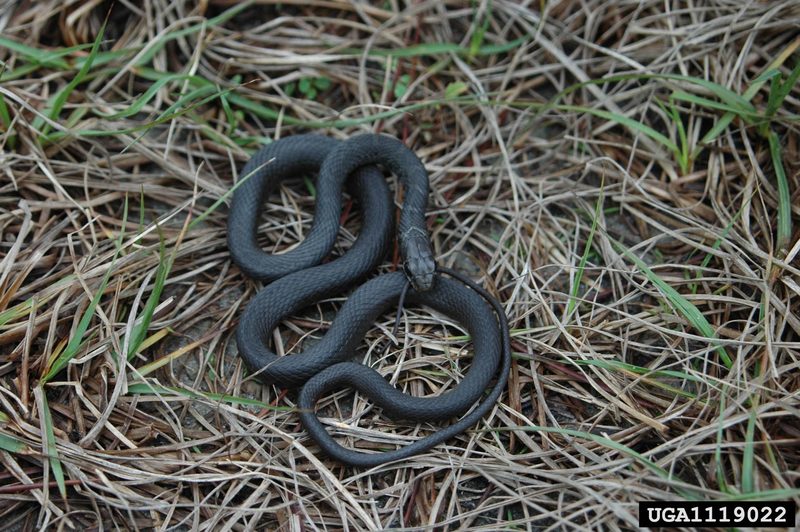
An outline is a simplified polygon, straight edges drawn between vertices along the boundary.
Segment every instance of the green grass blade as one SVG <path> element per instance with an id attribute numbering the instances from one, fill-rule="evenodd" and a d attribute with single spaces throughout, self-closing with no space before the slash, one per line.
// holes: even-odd
<path id="1" fill-rule="evenodd" d="M 472 35 L 470 40 L 469 53 L 469 57 L 472 58 L 476 56 L 480 51 L 483 45 L 485 35 L 490 25 L 492 8 L 491 3 L 488 3 L 485 15 L 482 20 L 474 17 Z M 473 8 L 475 12 L 478 9 Z"/>
<path id="2" fill-rule="evenodd" d="M 45 391 L 40 384 L 36 390 L 36 395 L 39 396 L 42 409 L 40 414 L 44 430 L 43 438 L 47 459 L 58 487 L 61 496 L 66 499 L 66 485 L 62 465 L 59 458 L 55 442 L 55 438 L 52 420 L 52 416 L 49 407 Z"/>
<path id="3" fill-rule="evenodd" d="M 372 49 L 367 52 L 368 57 L 384 57 L 403 58 L 429 56 L 437 56 L 451 53 L 462 57 L 495 55 L 507 52 L 518 48 L 531 39 L 529 36 L 524 36 L 505 43 L 490 45 L 482 45 L 471 54 L 471 47 L 464 47 L 454 43 L 426 43 L 403 48 L 389 49 Z M 362 49 L 350 48 L 342 51 L 343 54 L 361 56 L 365 54 Z"/>
<path id="4" fill-rule="evenodd" d="M 465 82 L 461 81 L 449 82 L 445 89 L 444 96 L 445 100 L 453 100 L 462 94 L 469 90 L 469 86 Z"/>
<path id="5" fill-rule="evenodd" d="M 228 125 L 227 130 L 227 134 L 229 135 L 234 132 L 237 126 L 239 121 L 236 115 L 233 110 L 226 94 L 220 94 L 220 103 L 222 107 Z"/>
<path id="6" fill-rule="evenodd" d="M 781 76 L 776 76 L 771 78 L 770 89 L 768 93 L 767 105 L 765 113 L 767 117 L 773 117 L 779 106 L 779 95 L 781 91 Z M 768 127 L 768 122 L 766 122 L 761 125 L 761 133 L 765 134 Z"/>
<path id="7" fill-rule="evenodd" d="M 734 112 L 740 115 L 753 115 L 757 113 L 756 109 L 747 99 L 733 91 L 717 83 L 697 77 L 667 74 L 662 76 L 666 79 L 678 81 L 684 81 L 704 88 L 716 96 Z"/>
<path id="8" fill-rule="evenodd" d="M 782 83 L 782 87 L 780 91 L 780 104 L 782 104 L 785 99 L 788 95 L 794 88 L 800 78 L 800 62 L 799 62 L 790 73 L 787 79 Z"/>
<path id="9" fill-rule="evenodd" d="M 777 218 L 778 222 L 776 247 L 778 252 L 784 254 L 787 252 L 792 233 L 791 197 L 788 182 L 782 160 L 781 148 L 779 139 L 777 135 L 774 131 L 770 131 L 768 135 L 769 147 L 775 173 L 778 193 L 778 205 Z"/>
<path id="10" fill-rule="evenodd" d="M 673 153 L 683 175 L 687 174 L 689 170 L 688 143 L 684 126 L 678 110 L 671 97 L 668 103 L 669 107 L 663 103 L 658 98 L 654 101 L 671 120 L 674 127 L 677 133 L 677 136 L 680 142 L 680 148 L 676 144 L 676 149 Z"/>
<path id="11" fill-rule="evenodd" d="M 0 449 L 12 453 L 22 453 L 26 448 L 25 443 L 13 436 L 6 434 L 0 433 Z"/>
<path id="12" fill-rule="evenodd" d="M 66 128 L 70 129 L 76 126 L 83 117 L 91 110 L 87 107 L 82 106 L 74 109 L 73 110 L 64 122 Z"/>
<path id="13" fill-rule="evenodd" d="M 632 130 L 642 133 L 663 145 L 666 148 L 675 153 L 679 151 L 677 145 L 669 138 L 647 125 L 632 119 L 626 116 L 598 109 L 568 105 L 558 105 L 554 108 L 567 111 L 588 113 L 620 124 Z"/>
<path id="14" fill-rule="evenodd" d="M 584 360 L 575 360 L 574 363 L 578 365 L 588 365 L 600 367 L 611 370 L 617 371 L 621 370 L 652 377 L 661 377 L 682 379 L 698 383 L 705 383 L 705 380 L 685 372 L 674 370 L 656 370 L 615 360 L 607 360 L 588 359 Z"/>
<path id="15" fill-rule="evenodd" d="M 115 261 L 112 261 L 112 266 L 109 268 L 89 305 L 85 311 L 76 329 L 75 333 L 70 339 L 65 349 L 53 363 L 46 374 L 42 377 L 41 381 L 42 385 L 49 381 L 63 369 L 77 354 L 82 343 L 87 329 L 95 313 L 97 307 L 107 285 Z"/>
<path id="16" fill-rule="evenodd" d="M 0 327 L 11 321 L 27 315 L 30 313 L 33 302 L 33 296 L 23 302 L 16 305 L 0 313 Z"/>
<path id="17" fill-rule="evenodd" d="M 61 58 L 65 56 L 92 46 L 91 44 L 84 44 L 71 47 L 60 48 L 54 51 L 48 51 L 20 43 L 4 37 L 0 36 L 0 47 L 7 49 L 40 66 L 44 66 L 58 70 L 66 70 L 70 68 L 69 62 Z"/>
<path id="18" fill-rule="evenodd" d="M 723 346 L 718 343 L 718 339 L 712 327 L 699 309 L 664 281 L 639 258 L 618 242 L 612 240 L 620 252 L 633 262 L 665 297 L 672 307 L 680 313 L 690 324 L 697 331 L 715 345 L 715 349 L 726 368 L 730 369 L 733 363 Z"/>
<path id="19" fill-rule="evenodd" d="M 642 465 L 660 477 L 666 480 L 671 480 L 674 478 L 667 471 L 659 466 L 643 455 L 623 444 L 617 442 L 609 438 L 591 433 L 570 429 L 551 427 L 544 427 L 533 425 L 515 427 L 515 430 L 522 430 L 534 432 L 541 432 L 559 434 L 589 440 L 619 452 L 634 459 L 638 463 Z M 691 500 L 697 500 L 703 497 L 689 490 L 682 488 L 676 488 L 677 492 L 686 499 Z"/>
<path id="20" fill-rule="evenodd" d="M 17 147 L 17 136 L 11 132 L 11 113 L 8 109 L 8 105 L 6 105 L 6 100 L 2 93 L 0 93 L 0 132 L 6 135 L 6 145 L 12 150 Z M 0 68 L 0 78 L 2 78 L 4 70 Z"/>
<path id="21" fill-rule="evenodd" d="M 726 112 L 708 132 L 701 139 L 700 144 L 705 145 L 717 138 L 728 126 L 737 115 L 747 122 L 753 123 L 759 120 L 763 121 L 760 126 L 762 133 L 766 134 L 766 129 L 769 123 L 769 119 L 775 114 L 785 98 L 791 91 L 800 76 L 800 63 L 791 72 L 785 83 L 780 83 L 780 71 L 775 68 L 768 69 L 757 77 L 745 91 L 741 98 L 749 103 L 767 82 L 770 82 L 772 87 L 768 96 L 766 111 L 762 117 L 750 103 L 749 108 L 741 108 L 736 105 L 730 105 L 720 104 L 699 96 L 689 95 L 682 91 L 677 91 L 672 97 L 692 102 L 705 107 L 721 110 Z M 699 148 L 693 153 L 694 158 L 698 152 Z"/>
<path id="22" fill-rule="evenodd" d="M 508 52 L 516 49 L 522 46 L 527 42 L 531 40 L 531 36 L 524 36 L 505 43 L 494 44 L 488 45 L 484 45 L 480 47 L 475 55 L 478 56 L 489 56 Z"/>
<path id="23" fill-rule="evenodd" d="M 786 489 L 782 489 L 766 490 L 750 493 L 733 494 L 723 499 L 729 501 L 753 501 L 760 500 L 785 501 L 796 497 L 800 497 L 800 488 L 788 488 Z"/>
<path id="24" fill-rule="evenodd" d="M 233 88 L 225 89 L 219 89 L 209 81 L 203 80 L 205 84 L 182 95 L 172 104 L 159 115 L 160 118 L 177 114 L 181 109 L 192 109 L 209 102 L 234 90 Z"/>
<path id="25" fill-rule="evenodd" d="M 757 94 L 766 83 L 771 81 L 774 77 L 780 76 L 780 71 L 776 68 L 769 68 L 756 77 L 756 78 L 745 91 L 743 95 L 744 98 L 749 101 Z"/>
<path id="26" fill-rule="evenodd" d="M 742 493 L 748 494 L 754 492 L 754 446 L 755 428 L 757 412 L 755 405 L 751 405 L 751 409 L 746 431 L 742 461 Z"/>
<path id="27" fill-rule="evenodd" d="M 29 315 L 33 306 L 34 297 L 32 297 L 12 307 L 0 312 L 0 327 L 12 321 Z M 51 284 L 49 288 L 53 289 L 71 284 L 76 279 L 76 275 L 70 274 Z M 46 294 L 41 292 L 37 294 L 39 306 L 54 298 L 58 294 L 54 290 Z"/>
<path id="28" fill-rule="evenodd" d="M 0 75 L 0 82 L 6 82 L 29 76 L 30 73 L 37 70 L 41 67 L 35 63 L 33 64 L 25 64 L 12 70 L 4 70 Z"/>
<path id="29" fill-rule="evenodd" d="M 609 371 L 634 373 L 642 376 L 646 379 L 646 383 L 666 391 L 674 395 L 685 397 L 692 399 L 696 399 L 698 395 L 675 387 L 657 380 L 657 377 L 681 378 L 697 382 L 702 382 L 702 380 L 691 376 L 685 373 L 671 370 L 653 370 L 613 360 L 577 360 L 573 361 L 578 365 L 588 365 L 600 367 Z"/>
<path id="30" fill-rule="evenodd" d="M 783 103 L 785 99 L 794 87 L 800 77 L 800 62 L 790 73 L 787 79 L 781 83 L 780 76 L 775 76 L 772 80 L 773 86 L 770 91 L 768 99 L 767 109 L 765 114 L 770 118 L 774 116 L 779 108 Z"/>
<path id="31" fill-rule="evenodd" d="M 167 257 L 165 251 L 165 246 L 163 236 L 160 241 L 159 252 L 159 262 L 153 283 L 153 287 L 146 303 L 140 319 L 135 322 L 128 345 L 127 359 L 131 360 L 138 352 L 147 335 L 155 309 L 160 301 L 161 294 L 172 265 L 172 257 Z M 135 312 L 135 308 L 130 312 Z"/>
<path id="32" fill-rule="evenodd" d="M 274 406 L 259 400 L 224 394 L 208 392 L 202 392 L 179 387 L 170 387 L 148 383 L 135 383 L 129 385 L 127 389 L 129 394 L 139 395 L 150 394 L 165 396 L 173 396 L 177 395 L 193 399 L 205 399 L 217 402 L 223 402 L 247 406 L 255 406 L 266 409 L 278 411 L 294 411 L 294 408 L 288 407 Z"/>
<path id="33" fill-rule="evenodd" d="M 20 55 L 26 60 L 30 62 L 34 70 L 41 67 L 45 67 L 60 71 L 66 71 L 81 68 L 89 58 L 80 56 L 68 61 L 62 58 L 67 56 L 93 47 L 93 43 L 88 43 L 51 50 L 45 50 L 25 45 L 0 36 L 0 48 L 6 48 Z M 122 58 L 129 56 L 138 51 L 138 47 L 100 52 L 97 53 L 92 60 L 93 65 L 98 66 Z M 2 80 L 14 79 L 12 70 L 7 77 L 3 75 Z"/>
<path id="34" fill-rule="evenodd" d="M 671 99 L 683 101 L 695 104 L 701 107 L 732 113 L 742 118 L 749 123 L 751 123 L 762 116 L 756 111 L 749 111 L 737 109 L 723 102 L 719 102 L 679 90 L 674 92 L 670 96 Z"/>
<path id="35" fill-rule="evenodd" d="M 95 313 L 97 305 L 104 292 L 111 273 L 114 262 L 112 260 L 112 265 L 106 273 L 95 295 L 83 315 L 76 329 L 75 333 L 70 339 L 65 349 L 54 362 L 47 373 L 41 379 L 42 384 L 46 383 L 61 371 L 77 354 L 81 345 L 89 324 Z"/>
<path id="36" fill-rule="evenodd" d="M 63 369 L 78 353 L 84 337 L 109 280 L 117 259 L 122 248 L 122 241 L 124 233 L 124 229 L 127 219 L 128 207 L 127 196 L 124 205 L 123 220 L 121 226 L 122 228 L 116 244 L 115 252 L 110 265 L 104 276 L 98 289 L 84 313 L 75 331 L 64 350 L 53 363 L 47 372 L 41 379 L 40 386 L 49 381 Z"/>
<path id="37" fill-rule="evenodd" d="M 723 388 L 720 393 L 719 398 L 719 406 L 718 411 L 720 413 L 717 430 L 717 434 L 715 450 L 716 479 L 720 490 L 727 493 L 731 492 L 726 480 L 722 457 L 722 449 L 724 438 L 724 414 L 726 407 L 727 384 L 723 384 Z"/>
<path id="38" fill-rule="evenodd" d="M 600 186 L 600 194 L 596 203 L 589 234 L 579 263 L 576 275 L 575 283 L 572 288 L 567 310 L 567 316 L 571 315 L 577 303 L 577 297 L 583 278 L 585 271 L 585 267 L 593 244 L 593 240 L 597 227 L 603 202 L 604 180 L 604 176 Z"/>
<path id="39" fill-rule="evenodd" d="M 700 141 L 698 146 L 691 156 L 696 159 L 696 158 L 703 146 L 709 144 L 727 129 L 731 122 L 735 119 L 737 115 L 729 112 L 719 118 L 712 128 L 704 135 Z"/>
<path id="40" fill-rule="evenodd" d="M 12 151 L 16 146 L 17 137 L 11 133 L 11 127 L 12 121 L 10 113 L 3 94 L 0 94 L 0 132 L 4 132 L 7 133 L 7 145 Z"/>
<path id="41" fill-rule="evenodd" d="M 198 129 L 198 131 L 212 141 L 222 146 L 238 149 L 240 146 L 239 141 L 245 137 L 230 138 L 231 131 L 220 132 L 207 121 L 204 117 L 193 112 L 189 112 L 187 115 Z M 246 142 L 245 145 L 249 144 L 251 142 Z M 244 151 L 250 151 L 248 148 Z M 220 98 L 224 97 L 220 94 Z"/>
<path id="42" fill-rule="evenodd" d="M 682 119 L 676 106 L 670 102 L 670 109 L 671 115 L 676 127 L 680 144 L 680 148 L 677 154 L 679 163 L 681 170 L 684 175 L 689 173 L 691 161 L 689 159 L 689 143 L 685 127 Z"/>
<path id="43" fill-rule="evenodd" d="M 418 109 L 442 104 L 444 100 L 428 100 L 406 106 L 352 119 L 342 119 L 311 121 L 298 119 L 294 117 L 283 115 L 278 111 L 255 102 L 244 96 L 232 92 L 233 89 L 226 89 L 225 96 L 228 102 L 247 112 L 254 114 L 260 118 L 274 121 L 280 118 L 286 125 L 296 125 L 313 128 L 336 127 L 351 127 L 394 117 L 399 114 L 412 112 Z M 589 113 L 608 120 L 617 122 L 633 130 L 641 132 L 659 142 L 673 152 L 679 151 L 677 145 L 661 133 L 646 125 L 624 116 L 597 109 L 575 106 L 554 106 L 558 109 L 573 112 Z M 149 68 L 141 68 L 136 72 L 142 77 L 155 81 L 162 79 L 166 74 Z M 213 83 L 198 76 L 190 76 L 186 78 L 191 85 L 199 89 L 204 86 L 214 87 Z M 84 131 L 80 133 L 87 136 L 108 135 L 112 132 Z M 463 103 L 471 103 L 475 98 L 467 98 Z M 463 101 L 455 98 L 449 98 L 445 101 Z"/>
<path id="44" fill-rule="evenodd" d="M 151 101 L 162 88 L 169 83 L 175 81 L 181 81 L 192 77 L 192 76 L 180 74 L 168 74 L 157 80 L 132 104 L 127 109 L 111 114 L 105 114 L 96 112 L 97 116 L 110 120 L 128 117 L 141 111 L 144 106 Z"/>
<path id="45" fill-rule="evenodd" d="M 135 239 L 135 243 L 138 244 L 141 242 L 141 234 L 145 229 L 145 193 L 144 186 L 142 185 L 139 192 L 139 214 L 138 233 L 140 233 L 140 238 Z"/>

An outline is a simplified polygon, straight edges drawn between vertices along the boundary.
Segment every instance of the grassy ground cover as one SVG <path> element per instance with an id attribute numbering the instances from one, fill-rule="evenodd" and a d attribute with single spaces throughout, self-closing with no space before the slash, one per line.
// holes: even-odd
<path id="1" fill-rule="evenodd" d="M 800 156 L 798 149 L 800 6 L 795 1 L 615 2 L 607 0 L 348 3 L 335 0 L 269 2 L 44 0 L 7 2 L 0 11 L 0 516 L 11 529 L 117 527 L 125 529 L 518 529 L 629 528 L 637 525 L 637 500 L 800 500 Z M 293 394 L 258 383 L 237 358 L 233 332 L 245 304 L 259 288 L 231 264 L 224 241 L 229 194 L 248 155 L 269 140 L 310 130 L 341 138 L 366 130 L 396 135 L 419 154 L 431 174 L 429 225 L 439 262 L 470 274 L 501 300 L 512 324 L 514 360 L 507 391 L 491 414 L 471 431 L 410 461 L 359 472 L 322 457 L 298 424 Z M 408 308 L 396 343 L 389 337 L 395 316 L 387 314 L 366 337 L 358 356 L 407 392 L 424 396 L 454 387 L 470 363 L 470 343 L 457 326 L 423 308 Z M 343 389 L 318 405 L 329 430 L 350 447 L 392 449 L 437 428 L 391 422 L 362 398 Z M 264 248 L 280 251 L 301 240 L 313 216 L 313 179 L 296 179 L 271 198 L 261 231 Z M 275 333 L 276 344 L 288 354 L 323 335 L 345 294 L 288 321 Z M 346 251 L 359 229 L 359 206 L 347 203 L 337 253 Z M 397 267 L 396 252 L 382 271 Z"/>

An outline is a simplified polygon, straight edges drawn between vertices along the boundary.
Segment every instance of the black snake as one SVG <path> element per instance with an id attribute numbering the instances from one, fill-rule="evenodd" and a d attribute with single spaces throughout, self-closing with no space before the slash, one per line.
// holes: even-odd
<path id="1" fill-rule="evenodd" d="M 424 217 L 428 194 L 428 175 L 421 161 L 397 139 L 383 135 L 360 135 L 343 142 L 317 135 L 296 135 L 267 144 L 250 159 L 242 171 L 242 180 L 233 196 L 228 221 L 228 245 L 233 260 L 246 275 L 269 284 L 258 292 L 242 314 L 236 337 L 240 355 L 262 381 L 288 388 L 301 388 L 298 405 L 303 426 L 324 452 L 349 465 L 366 467 L 408 457 L 424 451 L 471 427 L 494 406 L 506 383 L 510 365 L 510 339 L 504 310 L 487 292 L 458 273 L 435 266 Z M 434 397 L 417 398 L 398 391 L 373 369 L 349 360 L 376 318 L 402 300 L 428 306 L 447 315 L 465 326 L 473 341 L 475 355 L 467 375 L 453 390 Z M 489 395 L 471 412 L 447 427 L 396 450 L 369 454 L 343 448 L 327 433 L 313 411 L 318 397 L 333 389 L 352 386 L 383 408 L 388 417 L 418 422 L 441 421 L 463 414 L 478 400 L 494 376 L 498 377 Z M 397 176 L 405 194 L 397 233 L 406 273 L 396 272 L 374 277 L 357 288 L 347 299 L 322 340 L 304 352 L 281 357 L 268 348 L 272 331 L 287 317 L 320 300 L 336 295 L 366 278 L 383 259 L 391 242 L 394 209 L 385 179 L 377 164 Z M 282 179 L 317 173 L 315 214 L 312 226 L 304 240 L 292 250 L 278 255 L 267 254 L 258 244 L 256 236 L 260 213 L 269 194 Z M 336 241 L 342 207 L 342 189 L 346 181 L 361 206 L 363 228 L 349 251 L 338 259 L 321 265 Z"/>

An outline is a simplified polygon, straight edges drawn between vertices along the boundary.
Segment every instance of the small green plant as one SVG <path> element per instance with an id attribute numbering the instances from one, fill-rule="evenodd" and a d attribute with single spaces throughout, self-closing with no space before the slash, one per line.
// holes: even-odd
<path id="1" fill-rule="evenodd" d="M 735 118 L 739 118 L 745 125 L 754 127 L 762 138 L 767 141 L 774 169 L 778 196 L 776 247 L 779 255 L 785 256 L 792 234 L 791 211 L 791 195 L 782 159 L 780 140 L 774 128 L 777 113 L 800 77 L 800 62 L 785 76 L 780 70 L 781 65 L 790 54 L 781 54 L 743 93 L 739 94 L 717 83 L 697 77 L 669 74 L 643 75 L 620 75 L 576 84 L 564 90 L 541 110 L 554 109 L 590 114 L 616 123 L 650 138 L 672 153 L 682 175 L 691 172 L 694 163 L 705 148 L 725 131 Z M 687 90 L 677 88 L 669 96 L 666 102 L 657 102 L 666 117 L 667 125 L 674 133 L 673 138 L 642 122 L 621 114 L 593 108 L 557 103 L 565 96 L 588 85 L 630 80 L 658 79 L 683 83 Z M 678 106 L 678 102 L 689 103 L 711 111 L 724 113 L 695 145 L 692 144 Z M 751 101 L 768 82 L 770 86 L 764 109 L 758 109 Z M 695 88 L 712 97 L 692 92 Z"/>
<path id="2" fill-rule="evenodd" d="M 758 77 L 746 91 L 733 102 L 723 100 L 719 102 L 682 91 L 675 91 L 670 97 L 670 101 L 681 100 L 709 109 L 726 112 L 700 141 L 697 147 L 691 152 L 690 159 L 695 159 L 706 145 L 718 137 L 732 121 L 737 117 L 747 125 L 755 127 L 761 137 L 767 140 L 774 169 L 778 195 L 776 249 L 785 255 L 790 241 L 792 232 L 791 211 L 791 195 L 783 163 L 780 141 L 774 127 L 777 112 L 780 108 L 800 77 L 800 63 L 785 77 L 779 69 L 780 64 L 773 64 Z M 766 105 L 760 112 L 750 101 L 768 81 L 770 85 Z"/>
<path id="3" fill-rule="evenodd" d="M 674 101 L 671 98 L 666 105 L 658 100 L 656 102 L 671 120 L 677 134 L 678 142 L 670 147 L 683 175 L 688 174 L 691 170 L 694 159 L 691 150 L 687 134 L 687 130 L 680 115 L 678 108 Z"/>
<path id="4" fill-rule="evenodd" d="M 411 76 L 408 74 L 402 74 L 397 80 L 394 86 L 393 93 L 396 99 L 402 98 L 406 94 L 409 85 L 411 81 Z"/>
<path id="5" fill-rule="evenodd" d="M 77 356 L 85 342 L 85 336 L 89 326 L 107 286 L 112 272 L 122 249 L 124 230 L 121 230 L 115 245 L 115 251 L 110 264 L 96 292 L 81 318 L 73 334 L 69 339 L 64 350 L 57 354 L 55 358 L 45 366 L 46 370 L 41 377 L 39 386 L 43 386 L 65 368 L 73 358 Z M 124 203 L 122 228 L 124 228 L 127 221 L 128 207 L 127 196 Z"/>
<path id="6" fill-rule="evenodd" d="M 456 82 L 451 82 L 446 86 L 445 93 L 445 100 L 454 100 L 464 93 L 469 90 L 469 86 L 465 83 L 461 81 L 454 81 Z"/>
<path id="7" fill-rule="evenodd" d="M 331 85 L 332 83 L 330 79 L 326 77 L 317 77 L 313 78 L 309 77 L 305 77 L 296 82 L 290 82 L 283 88 L 286 95 L 291 97 L 297 91 L 305 98 L 310 100 L 315 99 L 319 91 L 327 90 Z"/>

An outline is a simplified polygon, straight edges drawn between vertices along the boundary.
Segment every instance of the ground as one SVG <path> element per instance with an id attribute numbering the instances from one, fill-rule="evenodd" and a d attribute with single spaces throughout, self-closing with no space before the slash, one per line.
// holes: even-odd
<path id="1" fill-rule="evenodd" d="M 607 0 L 347 3 L 335 0 L 236 3 L 227 0 L 177 1 L 24 0 L 0 6 L 0 514 L 8 529 L 59 528 L 186 529 L 623 529 L 637 526 L 638 500 L 800 500 L 800 268 L 798 150 L 800 7 L 796 1 L 614 2 Z M 250 154 L 270 140 L 310 131 L 342 139 L 363 131 L 396 135 L 424 161 L 432 182 L 427 221 L 438 261 L 469 275 L 503 303 L 512 329 L 513 362 L 506 390 L 489 415 L 463 435 L 410 460 L 366 470 L 345 467 L 322 455 L 300 427 L 294 393 L 258 382 L 237 356 L 234 331 L 245 306 L 262 285 L 245 277 L 231 261 L 224 238 L 232 188 Z M 410 394 L 429 395 L 455 387 L 472 360 L 471 344 L 458 325 L 425 308 L 406 308 L 395 344 L 392 313 L 377 322 L 354 355 Z M 348 446 L 376 450 L 394 448 L 438 428 L 389 420 L 360 396 L 342 389 L 317 405 L 328 430 Z M 278 253 L 302 240 L 313 219 L 314 176 L 299 176 L 270 197 L 259 233 L 264 248 Z M 322 336 L 347 293 L 287 320 L 274 334 L 277 349 L 295 353 Z M 335 255 L 345 252 L 359 231 L 360 207 L 347 199 Z M 380 267 L 384 273 L 400 267 L 396 251 Z"/>

